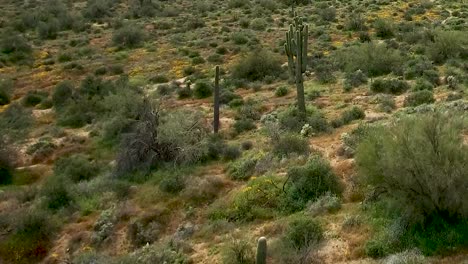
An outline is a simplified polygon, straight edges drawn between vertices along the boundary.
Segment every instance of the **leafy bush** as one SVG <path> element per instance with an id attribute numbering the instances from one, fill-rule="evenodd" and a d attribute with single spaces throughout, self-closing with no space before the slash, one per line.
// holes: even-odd
<path id="1" fill-rule="evenodd" d="M 49 209 L 56 210 L 70 206 L 73 203 L 74 199 L 70 191 L 69 186 L 69 182 L 66 178 L 54 175 L 48 178 L 44 185 L 42 189 L 42 195 L 44 196 L 44 200 L 45 204 Z"/>
<path id="2" fill-rule="evenodd" d="M 309 145 L 307 138 L 302 137 L 299 135 L 289 133 L 285 133 L 276 138 L 272 139 L 273 151 L 277 156 L 288 156 L 294 153 L 298 155 L 305 155 L 309 154 L 310 150 Z"/>
<path id="3" fill-rule="evenodd" d="M 93 21 L 98 21 L 106 17 L 108 17 L 112 15 L 112 7 L 113 1 L 109 0 L 88 0 L 86 8 L 83 11 L 83 16 Z"/>
<path id="4" fill-rule="evenodd" d="M 28 263 L 39 263 L 47 254 L 49 249 L 52 245 L 52 241 L 57 230 L 57 225 L 55 219 L 51 217 L 44 211 L 37 209 L 20 211 L 12 221 L 14 223 L 12 235 L 0 242 L 0 254 L 4 260 L 13 263 L 25 264 Z"/>
<path id="5" fill-rule="evenodd" d="M 409 84 L 406 81 L 398 79 L 375 79 L 371 84 L 370 88 L 372 92 L 379 93 L 401 94 L 410 88 Z"/>
<path id="6" fill-rule="evenodd" d="M 434 86 L 428 81 L 424 79 L 418 79 L 416 82 L 416 83 L 413 88 L 413 90 L 418 91 L 426 90 L 431 91 L 433 90 Z"/>
<path id="7" fill-rule="evenodd" d="M 283 239 L 290 243 L 295 249 L 302 249 L 307 248 L 321 241 L 324 237 L 322 228 L 316 220 L 303 216 L 295 219 L 290 222 L 284 238 Z"/>
<path id="8" fill-rule="evenodd" d="M 240 157 L 242 153 L 238 146 L 234 145 L 229 145 L 227 146 L 226 146 L 223 152 L 223 159 L 230 161 L 230 160 L 234 160 Z"/>
<path id="9" fill-rule="evenodd" d="M 303 166 L 290 167 L 287 174 L 289 180 L 285 183 L 286 189 L 286 195 L 289 203 L 288 210 L 293 211 L 302 210 L 309 201 L 314 201 L 326 193 L 341 195 L 342 189 L 337 176 L 333 172 L 329 164 L 324 160 L 318 157 L 313 157 Z"/>
<path id="10" fill-rule="evenodd" d="M 288 94 L 289 90 L 287 86 L 282 86 L 278 87 L 275 91 L 275 96 L 280 97 L 282 97 Z"/>
<path id="11" fill-rule="evenodd" d="M 28 132 L 28 128 L 33 124 L 33 120 L 31 111 L 23 107 L 17 103 L 13 103 L 8 106 L 8 108 L 0 114 L 0 125 L 1 123 L 0 130 L 5 136 L 5 134 L 15 138 L 23 135 Z"/>
<path id="12" fill-rule="evenodd" d="M 393 24 L 390 21 L 382 19 L 378 19 L 374 22 L 374 26 L 375 32 L 377 37 L 384 38 L 390 38 L 394 36 L 393 28 Z"/>
<path id="13" fill-rule="evenodd" d="M 99 174 L 99 169 L 97 165 L 90 162 L 88 158 L 81 154 L 76 154 L 69 157 L 62 158 L 55 162 L 54 167 L 54 173 L 57 175 L 61 175 L 69 179 L 73 182 L 77 182 L 85 180 L 89 180 Z"/>
<path id="14" fill-rule="evenodd" d="M 52 100 L 53 104 L 56 108 L 60 108 L 67 104 L 68 100 L 72 97 L 74 88 L 72 83 L 69 81 L 63 81 L 56 85 L 53 92 L 52 96 Z"/>
<path id="15" fill-rule="evenodd" d="M 434 102 L 435 102 L 435 100 L 432 91 L 424 90 L 420 90 L 422 91 L 416 91 L 411 93 L 405 98 L 404 105 L 405 107 L 412 106 L 417 106 L 423 104 L 430 104 Z"/>
<path id="16" fill-rule="evenodd" d="M 175 170 L 170 173 L 163 178 L 159 184 L 159 188 L 163 191 L 169 193 L 176 194 L 183 190 L 184 189 L 186 185 L 185 176 L 184 176 L 182 171 Z"/>
<path id="17" fill-rule="evenodd" d="M 255 123 L 254 120 L 253 120 L 249 118 L 245 118 L 243 119 L 237 119 L 233 125 L 234 132 L 237 134 L 238 134 L 258 128 L 257 127 Z"/>
<path id="18" fill-rule="evenodd" d="M 330 213 L 338 211 L 341 207 L 341 202 L 340 198 L 335 195 L 333 195 L 328 193 L 320 197 L 314 202 L 309 205 L 308 206 L 308 212 L 314 216 L 316 216 L 325 213 Z"/>
<path id="19" fill-rule="evenodd" d="M 255 174 L 255 169 L 258 162 L 260 160 L 264 157 L 264 153 L 251 153 L 253 154 L 249 154 L 242 158 L 237 160 L 230 163 L 227 169 L 228 174 L 232 179 L 237 180 L 248 180 L 251 176 Z"/>
<path id="20" fill-rule="evenodd" d="M 278 114 L 278 118 L 281 128 L 291 131 L 299 133 L 305 124 L 309 124 L 312 129 L 314 133 L 324 132 L 328 130 L 329 128 L 328 122 L 324 116 L 317 108 L 310 106 L 307 107 L 306 119 L 304 120 L 300 115 L 296 106 L 292 106 L 283 111 Z"/>
<path id="21" fill-rule="evenodd" d="M 5 105 L 10 103 L 11 98 L 11 94 L 13 87 L 13 83 L 11 80 L 5 79 L 0 79 L 0 106 Z"/>
<path id="22" fill-rule="evenodd" d="M 133 25 L 126 25 L 121 28 L 116 30 L 113 34 L 112 38 L 113 44 L 121 48 L 135 48 L 141 46 L 142 43 L 145 39 L 145 34 L 143 30 L 137 26 Z"/>
<path id="23" fill-rule="evenodd" d="M 377 100 L 378 100 L 379 106 L 379 111 L 389 113 L 396 108 L 395 100 L 394 100 L 393 96 L 383 94 L 379 96 Z"/>
<path id="24" fill-rule="evenodd" d="M 337 51 L 337 58 L 341 68 L 348 72 L 355 72 L 360 70 L 368 76 L 373 77 L 379 76 L 391 73 L 392 71 L 399 72 L 403 59 L 397 50 L 388 47 L 384 44 L 366 43 L 362 43 L 362 44 Z"/>
<path id="25" fill-rule="evenodd" d="M 359 13 L 354 13 L 350 15 L 345 23 L 345 29 L 347 30 L 358 31 L 362 31 L 367 29 L 366 25 L 365 24 L 365 20 L 361 14 Z"/>
<path id="26" fill-rule="evenodd" d="M 212 95 L 213 91 L 213 89 L 212 84 L 207 81 L 204 81 L 200 80 L 195 83 L 194 92 L 194 96 L 199 99 L 209 97 Z"/>
<path id="27" fill-rule="evenodd" d="M 343 123 L 344 124 L 348 124 L 353 121 L 356 120 L 363 119 L 365 118 L 365 114 L 363 110 L 360 107 L 354 106 L 352 108 L 342 113 L 341 119 Z"/>
<path id="28" fill-rule="evenodd" d="M 0 185 L 3 185 L 12 183 L 13 178 L 13 174 L 15 153 L 7 144 L 6 140 L 1 135 L 0 137 Z"/>
<path id="29" fill-rule="evenodd" d="M 267 76 L 276 76 L 282 73 L 281 63 L 277 56 L 265 50 L 259 50 L 254 52 L 250 53 L 244 58 L 242 59 L 234 66 L 232 74 L 233 77 L 239 79 L 245 79 L 250 81 L 263 80 Z"/>
<path id="30" fill-rule="evenodd" d="M 366 84 L 368 80 L 366 75 L 360 70 L 358 70 L 354 72 L 349 72 L 345 74 L 344 86 L 344 90 L 346 91 L 350 91 L 352 88 L 357 87 L 363 84 Z"/>
<path id="31" fill-rule="evenodd" d="M 434 228 L 442 228 L 433 234 L 439 234 L 452 225 L 447 223 L 457 223 L 468 216 L 467 207 L 467 200 L 458 198 L 464 191 L 468 179 L 467 175 L 468 153 L 466 144 L 463 144 L 462 132 L 466 126 L 466 120 L 454 114 L 446 114 L 439 112 L 434 113 L 404 117 L 390 125 L 372 130 L 359 145 L 356 158 L 359 174 L 364 183 L 381 189 L 386 197 L 392 201 L 398 201 L 391 205 L 404 212 L 410 227 L 422 225 L 420 230 L 435 224 Z M 440 239 L 433 236 L 427 236 L 431 231 L 425 231 L 426 236 L 425 242 L 433 244 Z M 413 240 L 418 244 L 418 240 Z"/>
<path id="32" fill-rule="evenodd" d="M 263 31 L 265 30 L 267 26 L 267 22 L 262 18 L 254 18 L 250 23 L 250 27 L 255 30 L 259 31 Z"/>
<path id="33" fill-rule="evenodd" d="M 464 58 L 468 57 L 467 40 L 462 31 L 437 31 L 434 37 L 434 42 L 429 45 L 428 49 L 427 54 L 430 59 L 436 63 L 442 63 L 449 59 Z"/>
<path id="34" fill-rule="evenodd" d="M 0 63 L 26 63 L 32 60 L 32 48 L 25 38 L 17 33 L 6 32 L 0 41 Z"/>
<path id="35" fill-rule="evenodd" d="M 47 92 L 43 92 L 35 90 L 31 91 L 29 91 L 22 99 L 22 105 L 26 107 L 30 107 L 35 106 L 39 104 L 46 99 L 48 95 Z"/>

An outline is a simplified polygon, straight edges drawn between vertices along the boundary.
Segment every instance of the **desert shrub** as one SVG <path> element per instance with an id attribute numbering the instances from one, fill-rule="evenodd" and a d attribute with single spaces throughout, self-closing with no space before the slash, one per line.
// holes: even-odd
<path id="1" fill-rule="evenodd" d="M 223 87 L 220 92 L 220 104 L 229 104 L 234 100 L 238 99 L 242 99 L 242 97 L 230 89 Z"/>
<path id="2" fill-rule="evenodd" d="M 398 79 L 393 78 L 391 79 L 387 79 L 379 78 L 381 79 L 376 79 L 371 83 L 370 88 L 372 92 L 379 93 L 400 94 L 404 92 L 410 88 L 409 84 L 406 81 Z"/>
<path id="3" fill-rule="evenodd" d="M 448 113 L 436 112 L 404 117 L 384 127 L 376 128 L 370 132 L 358 146 L 356 160 L 360 177 L 363 182 L 381 190 L 381 199 L 390 200 L 382 206 L 388 211 L 396 211 L 399 220 L 403 214 L 402 237 L 394 240 L 401 241 L 402 247 L 411 247 L 416 246 L 427 253 L 441 252 L 457 245 L 467 244 L 466 233 L 461 227 L 466 221 L 468 215 L 466 200 L 457 198 L 463 191 L 468 179 L 467 175 L 468 153 L 466 144 L 463 144 L 462 132 L 466 126 L 466 121 L 456 113 Z"/>
<path id="4" fill-rule="evenodd" d="M 151 244 L 158 240 L 161 235 L 161 233 L 164 229 L 166 222 L 167 215 L 167 211 L 155 210 L 155 212 L 148 213 L 137 219 L 131 222 L 128 226 L 127 235 L 130 240 L 134 246 L 139 247 L 143 246 L 147 244 Z"/>
<path id="5" fill-rule="evenodd" d="M 211 83 L 207 81 L 202 80 L 195 82 L 194 92 L 194 96 L 199 99 L 209 97 L 211 96 L 213 92 L 213 88 Z"/>
<path id="6" fill-rule="evenodd" d="M 182 196 L 187 198 L 189 202 L 200 203 L 207 203 L 215 199 L 220 191 L 221 191 L 226 184 L 226 181 L 222 177 L 214 175 L 210 175 L 202 178 L 198 177 L 191 177 L 188 181 L 184 190 Z"/>
<path id="7" fill-rule="evenodd" d="M 0 106 L 5 105 L 10 103 L 11 99 L 11 93 L 13 89 L 13 83 L 11 80 L 5 79 L 0 79 Z"/>
<path id="8" fill-rule="evenodd" d="M 347 30 L 358 31 L 362 31 L 367 29 L 366 25 L 365 24 L 365 20 L 360 13 L 352 13 L 348 18 L 345 23 L 345 29 Z"/>
<path id="9" fill-rule="evenodd" d="M 178 98 L 180 99 L 184 99 L 192 97 L 193 93 L 193 91 L 190 87 L 189 85 L 184 86 L 184 87 L 177 90 Z"/>
<path id="10" fill-rule="evenodd" d="M 389 113 L 396 108 L 395 100 L 394 100 L 393 96 L 389 95 L 381 94 L 377 99 L 377 100 L 379 104 L 378 109 L 383 112 Z"/>
<path id="11" fill-rule="evenodd" d="M 415 85 L 413 86 L 413 90 L 416 91 L 420 91 L 425 90 L 432 91 L 434 87 L 433 84 L 428 81 L 424 79 L 417 79 Z"/>
<path id="12" fill-rule="evenodd" d="M 31 111 L 25 108 L 17 103 L 11 103 L 4 111 L 0 113 L 0 124 L 2 124 L 0 127 L 0 131 L 5 135 L 16 138 L 22 136 L 28 132 L 28 128 L 30 128 L 33 123 L 33 119 Z"/>
<path id="13" fill-rule="evenodd" d="M 140 1 L 134 0 L 133 2 L 132 0 L 129 10 L 129 15 L 134 18 L 148 17 L 152 17 L 155 16 L 160 7 L 158 3 L 151 1 Z"/>
<path id="14" fill-rule="evenodd" d="M 328 193 L 320 197 L 314 202 L 309 205 L 308 206 L 308 211 L 311 215 L 316 216 L 325 213 L 332 213 L 337 211 L 342 208 L 341 207 L 341 202 L 340 198 L 335 195 L 333 195 Z"/>
<path id="15" fill-rule="evenodd" d="M 238 239 L 233 239 L 223 251 L 223 263 L 228 264 L 255 264 L 255 255 L 253 249 L 253 245 L 246 240 Z"/>
<path id="16" fill-rule="evenodd" d="M 415 249 L 411 250 L 406 250 L 406 251 L 391 255 L 384 259 L 383 264 L 422 264 L 427 263 L 427 260 L 424 256 L 419 250 Z"/>
<path id="17" fill-rule="evenodd" d="M 117 159 L 116 176 L 123 176 L 133 171 L 138 170 L 147 171 L 150 167 L 160 165 L 168 162 L 172 162 L 176 164 L 192 164 L 200 161 L 208 154 L 207 143 L 207 133 L 208 129 L 200 113 L 186 110 L 158 112 L 146 99 L 140 107 L 139 117 L 138 121 L 134 124 L 134 131 L 126 136 L 122 141 Z"/>
<path id="18" fill-rule="evenodd" d="M 57 226 L 55 219 L 51 217 L 44 211 L 37 209 L 33 209 L 29 210 L 22 210 L 12 219 L 13 225 L 13 234 L 0 242 L 0 255 L 2 255 L 3 260 L 13 263 L 25 264 L 28 263 L 39 263 L 47 254 L 49 249 L 52 245 L 52 241 L 57 231 Z"/>
<path id="19" fill-rule="evenodd" d="M 128 255 L 117 258 L 117 263 L 121 264 L 144 263 L 180 263 L 184 264 L 189 263 L 189 259 L 181 252 L 172 245 L 168 245 L 164 243 L 160 243 L 152 245 L 146 245 Z"/>
<path id="20" fill-rule="evenodd" d="M 163 191 L 169 193 L 176 194 L 183 190 L 185 188 L 186 184 L 186 178 L 183 171 L 174 170 L 166 175 L 165 176 L 161 181 L 159 184 L 159 188 Z"/>
<path id="21" fill-rule="evenodd" d="M 34 91 L 29 91 L 22 99 L 21 101 L 22 105 L 26 107 L 30 107 L 35 106 L 39 104 L 46 99 L 48 95 L 47 92 L 38 91 L 36 90 L 32 90 Z"/>
<path id="22" fill-rule="evenodd" d="M 109 0 L 88 0 L 87 3 L 86 7 L 83 11 L 83 16 L 93 21 L 98 21 L 106 17 L 108 17 L 112 15 L 112 7 L 113 1 Z"/>
<path id="23" fill-rule="evenodd" d="M 320 18 L 324 21 L 329 21 L 327 22 L 334 21 L 335 21 L 336 17 L 336 8 L 332 7 L 328 7 L 323 9 L 318 9 Z"/>
<path id="24" fill-rule="evenodd" d="M 384 44 L 366 43 L 362 43 L 362 44 L 343 49 L 337 52 L 337 57 L 339 64 L 339 66 L 347 72 L 353 72 L 360 70 L 368 76 L 370 77 L 374 77 L 391 73 L 392 71 L 397 72 L 401 66 L 403 59 L 397 50 L 388 47 Z"/>
<path id="25" fill-rule="evenodd" d="M 56 85 L 53 92 L 52 96 L 52 100 L 53 104 L 56 108 L 59 108 L 65 105 L 69 99 L 71 99 L 73 92 L 73 88 L 74 90 L 73 84 L 69 81 L 63 81 Z"/>
<path id="26" fill-rule="evenodd" d="M 241 45 L 246 44 L 249 42 L 249 36 L 246 34 L 242 32 L 234 32 L 231 36 L 231 40 L 237 45 Z"/>
<path id="27" fill-rule="evenodd" d="M 223 159 L 229 161 L 234 160 L 240 157 L 242 153 L 238 146 L 236 145 L 227 145 L 224 150 L 222 154 L 223 154 Z"/>
<path id="28" fill-rule="evenodd" d="M 250 53 L 236 64 L 233 69 L 232 76 L 238 79 L 245 79 L 250 81 L 263 80 L 267 76 L 273 75 L 278 75 L 282 73 L 281 63 L 277 56 L 265 50 L 261 50 L 254 52 Z"/>
<path id="29" fill-rule="evenodd" d="M 162 74 L 158 74 L 154 76 L 149 79 L 150 82 L 153 83 L 158 84 L 163 83 L 167 83 L 169 82 L 169 78 L 166 75 Z"/>
<path id="30" fill-rule="evenodd" d="M 27 148 L 26 152 L 28 155 L 32 155 L 32 161 L 33 163 L 42 161 L 53 153 L 57 146 L 49 140 L 51 139 L 49 138 L 42 138 L 37 141 L 37 142 Z"/>
<path id="31" fill-rule="evenodd" d="M 289 133 L 285 133 L 276 138 L 272 140 L 273 150 L 274 153 L 279 156 L 288 156 L 292 154 L 305 155 L 309 154 L 310 150 L 307 138 L 305 138 L 299 135 Z"/>
<path id="32" fill-rule="evenodd" d="M 287 173 L 288 180 L 285 184 L 286 188 L 286 197 L 288 202 L 290 203 L 287 210 L 293 211 L 303 210 L 309 201 L 314 201 L 326 193 L 341 195 L 342 189 L 337 176 L 333 172 L 329 164 L 324 160 L 318 157 L 313 157 L 303 166 L 290 167 Z"/>
<path id="33" fill-rule="evenodd" d="M 70 182 L 66 178 L 54 175 L 54 176 L 49 177 L 43 186 L 41 192 L 44 198 L 44 202 L 46 207 L 52 210 L 58 210 L 69 206 L 75 201 L 71 193 L 69 186 Z"/>
<path id="34" fill-rule="evenodd" d="M 466 58 L 468 55 L 467 40 L 464 35 L 461 31 L 437 31 L 434 37 L 434 41 L 429 45 L 428 49 L 427 54 L 430 59 L 436 63 L 444 63 L 447 59 Z"/>
<path id="35" fill-rule="evenodd" d="M 135 48 L 141 46 L 142 42 L 145 40 L 145 34 L 143 30 L 137 26 L 133 25 L 126 25 L 121 28 L 116 30 L 113 34 L 112 39 L 112 41 L 114 45 L 119 47 L 120 48 Z"/>
<path id="36" fill-rule="evenodd" d="M 435 102 L 434 95 L 433 97 L 433 92 L 428 90 L 422 90 L 420 91 L 416 91 L 411 93 L 405 98 L 404 105 L 405 107 L 414 106 L 412 107 L 417 106 L 423 104 L 430 104 Z"/>
<path id="37" fill-rule="evenodd" d="M 6 32 L 0 41 L 0 63 L 25 63 L 29 62 L 32 58 L 32 48 L 26 39 L 21 35 L 17 33 L 10 32 Z"/>
<path id="38" fill-rule="evenodd" d="M 254 18 L 250 23 L 250 27 L 255 30 L 260 31 L 264 31 L 266 29 L 267 25 L 267 23 L 265 19 L 261 18 Z"/>
<path id="39" fill-rule="evenodd" d="M 314 133 L 326 132 L 329 128 L 328 122 L 322 113 L 316 108 L 311 106 L 307 107 L 306 119 L 304 120 L 300 115 L 296 106 L 292 106 L 281 112 L 278 115 L 280 127 L 287 130 L 296 132 L 300 132 L 305 124 L 309 124 L 312 129 Z"/>
<path id="40" fill-rule="evenodd" d="M 250 118 L 243 118 L 241 119 L 237 119 L 233 125 L 233 127 L 235 134 L 240 134 L 244 132 L 256 129 L 257 127 L 254 120 Z"/>
<path id="41" fill-rule="evenodd" d="M 431 61 L 430 61 L 426 58 L 422 58 L 418 57 L 418 58 L 410 60 L 406 63 L 404 73 L 404 77 L 408 79 L 412 79 L 420 77 L 423 77 L 425 72 L 433 70 L 435 70 L 435 68 Z"/>
<path id="42" fill-rule="evenodd" d="M 16 156 L 14 150 L 10 148 L 3 136 L 0 136 L 0 185 L 3 185 L 12 183 L 13 179 L 13 171 L 14 167 L 15 157 Z"/>
<path id="43" fill-rule="evenodd" d="M 115 224 L 117 220 L 116 216 L 116 212 L 115 208 L 112 208 L 102 211 L 99 217 L 95 223 L 93 227 L 92 242 L 96 245 L 100 245 L 106 241 L 112 234 L 114 230 Z"/>
<path id="44" fill-rule="evenodd" d="M 288 94 L 289 90 L 287 86 L 282 86 L 278 87 L 275 91 L 275 96 L 280 97 L 282 97 Z"/>
<path id="45" fill-rule="evenodd" d="M 270 219 L 281 212 L 283 206 L 282 191 L 280 187 L 283 182 L 283 180 L 277 177 L 271 176 L 263 176 L 249 180 L 246 187 L 242 189 L 242 191 L 237 193 L 228 201 L 221 201 L 221 205 L 215 203 L 210 210 L 210 218 L 214 220 L 223 219 L 230 221 L 250 221 L 262 219 Z"/>
<path id="46" fill-rule="evenodd" d="M 367 77 L 361 70 L 358 70 L 354 72 L 347 72 L 345 75 L 344 86 L 344 90 L 346 91 L 350 91 L 352 88 L 357 87 L 361 85 L 366 84 L 368 80 Z"/>
<path id="47" fill-rule="evenodd" d="M 99 174 L 99 169 L 97 165 L 89 161 L 89 158 L 81 154 L 76 154 L 69 157 L 62 158 L 55 162 L 54 167 L 54 173 L 57 175 L 61 175 L 69 179 L 73 182 L 77 182 L 85 180 L 89 180 Z"/>
<path id="48" fill-rule="evenodd" d="M 37 28 L 38 34 L 41 39 L 54 39 L 57 37 L 58 33 L 60 30 L 60 26 L 59 21 L 55 18 L 53 18 L 47 21 L 43 21 L 39 22 Z"/>
<path id="49" fill-rule="evenodd" d="M 255 174 L 255 169 L 258 162 L 260 160 L 264 157 L 264 153 L 249 153 L 249 154 L 235 161 L 231 162 L 227 168 L 228 175 L 233 179 L 236 180 L 248 180 L 251 176 Z"/>
<path id="50" fill-rule="evenodd" d="M 354 106 L 352 108 L 342 113 L 341 118 L 341 122 L 342 120 L 343 124 L 348 124 L 353 121 L 356 120 L 363 119 L 365 118 L 365 114 L 363 110 L 360 107 Z"/>
<path id="51" fill-rule="evenodd" d="M 230 0 L 228 3 L 228 7 L 231 8 L 239 8 L 244 7 L 249 4 L 249 1 L 247 0 Z"/>
<path id="52" fill-rule="evenodd" d="M 294 218 L 289 224 L 285 235 L 282 239 L 286 241 L 291 244 L 293 248 L 298 249 L 296 250 L 307 248 L 314 244 L 316 244 L 322 240 L 324 236 L 323 234 L 323 230 L 319 223 L 315 219 L 309 218 L 305 216 Z"/>
<path id="53" fill-rule="evenodd" d="M 377 19 L 374 23 L 374 27 L 376 36 L 382 38 L 390 38 L 394 36 L 394 27 L 392 23 L 388 20 L 381 19 Z"/>

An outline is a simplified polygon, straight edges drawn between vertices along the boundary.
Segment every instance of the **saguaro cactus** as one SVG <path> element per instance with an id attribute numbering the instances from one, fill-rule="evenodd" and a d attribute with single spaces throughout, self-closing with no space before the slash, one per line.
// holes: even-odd
<path id="1" fill-rule="evenodd" d="M 306 113 L 304 94 L 303 75 L 305 73 L 307 65 L 308 34 L 308 26 L 306 23 L 304 26 L 302 18 L 295 14 L 294 23 L 290 25 L 289 30 L 286 35 L 285 51 L 288 57 L 288 66 L 290 78 L 291 81 L 295 81 L 297 92 L 297 104 L 299 112 L 305 117 Z"/>
<path id="2" fill-rule="evenodd" d="M 257 247 L 256 264 L 266 264 L 267 248 L 267 239 L 264 237 L 260 237 L 258 241 Z"/>
<path id="3" fill-rule="evenodd" d="M 219 123 L 219 118 L 220 92 L 219 84 L 220 74 L 220 68 L 221 67 L 217 66 L 215 68 L 215 76 L 214 95 L 214 113 L 213 130 L 215 134 L 218 133 L 219 127 L 220 121 Z"/>

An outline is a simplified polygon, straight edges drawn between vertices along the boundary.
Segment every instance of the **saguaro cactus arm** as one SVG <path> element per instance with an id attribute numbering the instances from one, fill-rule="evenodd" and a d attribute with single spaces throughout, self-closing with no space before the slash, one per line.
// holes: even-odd
<path id="1" fill-rule="evenodd" d="M 215 76 L 214 95 L 214 114 L 213 127 L 213 131 L 215 134 L 218 133 L 219 129 L 219 123 L 220 125 L 219 119 L 220 91 L 219 85 L 220 73 L 220 68 L 221 67 L 217 66 L 215 68 Z"/>
<path id="2" fill-rule="evenodd" d="M 256 264 L 266 264 L 267 250 L 267 239 L 264 237 L 260 237 L 258 241 L 257 247 Z"/>

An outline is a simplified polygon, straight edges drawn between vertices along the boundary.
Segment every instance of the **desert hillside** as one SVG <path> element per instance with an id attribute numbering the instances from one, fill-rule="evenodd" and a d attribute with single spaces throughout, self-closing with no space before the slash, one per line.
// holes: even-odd
<path id="1" fill-rule="evenodd" d="M 86 0 L 0 0 L 0 264 L 18 263 L 129 264 L 197 264 L 382 263 L 387 264 L 468 263 L 468 2 L 464 0 L 319 0 Z"/>

